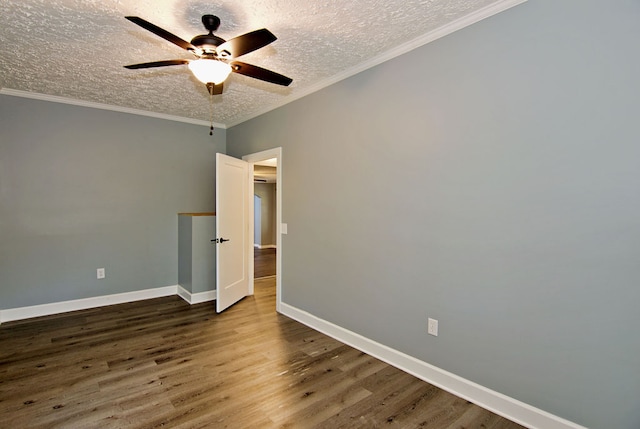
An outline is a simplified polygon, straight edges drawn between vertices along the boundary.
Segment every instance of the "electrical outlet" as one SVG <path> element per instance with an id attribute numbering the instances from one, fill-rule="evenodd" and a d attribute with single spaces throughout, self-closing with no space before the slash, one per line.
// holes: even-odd
<path id="1" fill-rule="evenodd" d="M 428 334 L 435 336 L 438 336 L 438 320 L 430 318 L 428 318 Z"/>
<path id="2" fill-rule="evenodd" d="M 104 279 L 106 275 L 105 273 L 105 269 L 103 268 L 98 268 L 97 271 L 97 279 Z"/>

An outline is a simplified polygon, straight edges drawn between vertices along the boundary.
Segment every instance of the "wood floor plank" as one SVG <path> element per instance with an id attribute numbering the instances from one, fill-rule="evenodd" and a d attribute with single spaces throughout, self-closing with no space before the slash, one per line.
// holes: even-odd
<path id="1" fill-rule="evenodd" d="M 275 277 L 256 279 L 254 296 L 247 297 L 221 314 L 216 314 L 212 303 L 189 305 L 177 297 L 167 297 L 2 324 L 0 331 L 0 415 L 3 427 L 46 428 L 354 428 L 400 427 L 516 429 L 520 426 L 418 379 L 275 312 Z"/>
<path id="2" fill-rule="evenodd" d="M 254 248 L 254 278 L 261 278 L 275 275 L 276 273 L 275 261 L 276 257 L 276 249 L 262 249 Z"/>

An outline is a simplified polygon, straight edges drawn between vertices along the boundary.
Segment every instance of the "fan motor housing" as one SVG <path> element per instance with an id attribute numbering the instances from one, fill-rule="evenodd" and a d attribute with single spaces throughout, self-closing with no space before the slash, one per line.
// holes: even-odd
<path id="1" fill-rule="evenodd" d="M 218 46 L 225 42 L 225 40 L 212 34 L 207 34 L 205 35 L 200 35 L 196 36 L 192 39 L 190 43 L 195 46 L 204 50 L 210 49 L 213 50 Z"/>

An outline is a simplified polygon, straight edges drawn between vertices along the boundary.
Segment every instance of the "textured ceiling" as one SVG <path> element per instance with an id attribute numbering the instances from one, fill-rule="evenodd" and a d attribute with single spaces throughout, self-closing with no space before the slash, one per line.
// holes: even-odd
<path id="1" fill-rule="evenodd" d="M 228 39 L 259 28 L 267 28 L 279 38 L 270 45 L 238 59 L 292 77 L 293 83 L 287 88 L 234 74 L 226 81 L 224 94 L 214 97 L 214 123 L 223 126 L 231 126 L 307 94 L 392 56 L 399 46 L 417 46 L 429 40 L 429 35 L 446 34 L 450 29 L 466 25 L 519 3 L 524 0 L 326 0 L 310 1 L 288 0 L 31 0 L 0 0 L 0 88 L 18 90 L 205 121 L 209 120 L 208 94 L 205 86 L 195 79 L 185 66 L 130 71 L 121 66 L 128 64 L 179 58 L 193 58 L 189 53 L 124 19 L 128 15 L 139 16 L 188 41 L 195 35 L 206 33 L 199 19 L 204 13 L 220 16 L 221 24 L 215 35 Z"/>

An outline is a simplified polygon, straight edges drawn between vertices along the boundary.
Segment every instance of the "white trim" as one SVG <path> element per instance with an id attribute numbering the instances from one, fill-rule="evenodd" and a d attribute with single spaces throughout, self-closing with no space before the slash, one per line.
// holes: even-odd
<path id="1" fill-rule="evenodd" d="M 215 301 L 216 297 L 216 291 L 215 289 L 213 290 L 191 294 L 191 300 L 190 304 L 197 304 L 205 302 Z"/>
<path id="2" fill-rule="evenodd" d="M 285 303 L 280 304 L 281 313 L 333 338 L 364 352 L 423 380 L 506 418 L 531 429 L 587 429 L 582 426 L 497 392 L 396 350 L 367 338 Z"/>
<path id="3" fill-rule="evenodd" d="M 210 127 L 210 123 L 207 121 L 159 113 L 112 105 L 57 96 L 37 93 L 7 88 L 0 88 L 0 94 L 5 95 L 39 100 L 73 105 L 85 107 L 113 111 L 156 118 L 161 119 L 186 123 Z M 227 129 L 226 125 L 217 123 L 212 123 L 215 128 Z"/>
<path id="4" fill-rule="evenodd" d="M 176 294 L 185 301 L 190 304 L 191 302 L 191 293 L 184 288 L 180 285 L 177 286 Z"/>
<path id="5" fill-rule="evenodd" d="M 254 244 L 254 248 L 261 249 L 277 249 L 277 245 L 273 244 L 265 245 L 258 244 Z"/>
<path id="6" fill-rule="evenodd" d="M 273 104 L 227 124 L 229 128 L 283 106 L 296 100 L 318 91 L 347 78 L 429 43 L 511 8 L 527 1 L 528 0 L 502 0 L 491 4 L 479 10 L 475 11 L 444 26 L 422 35 L 408 42 L 404 43 L 339 73 L 329 77 L 313 85 L 303 88 Z"/>
<path id="7" fill-rule="evenodd" d="M 215 300 L 215 290 L 196 293 L 192 294 L 179 285 L 177 285 L 136 291 L 81 299 L 23 307 L 10 309 L 0 310 L 0 323 L 50 315 L 105 306 L 132 302 L 155 298 L 175 295 L 179 296 L 191 305 Z"/>
<path id="8" fill-rule="evenodd" d="M 253 168 L 253 164 L 258 162 L 276 158 L 277 167 L 276 170 L 276 247 L 278 250 L 276 253 L 276 311 L 280 313 L 282 282 L 282 236 L 281 232 L 282 218 L 282 206 L 283 196 L 282 192 L 283 184 L 282 176 L 283 168 L 283 154 L 282 147 L 279 147 L 243 156 L 243 160 L 251 164 L 250 173 L 249 213 L 253 213 L 254 207 Z M 254 286 L 254 278 L 253 255 L 250 258 L 250 293 L 253 294 Z M 249 216 L 249 237 L 254 237 L 254 220 L 253 216 Z"/>
<path id="9" fill-rule="evenodd" d="M 31 306 L 10 309 L 0 310 L 0 323 L 50 315 L 104 306 L 137 301 L 173 295 L 177 295 L 178 285 L 129 292 L 88 298 Z"/>
<path id="10" fill-rule="evenodd" d="M 179 296 L 188 303 L 192 305 L 204 302 L 213 301 L 216 299 L 216 289 L 212 290 L 203 292 L 196 293 L 192 293 L 183 288 L 181 285 L 178 285 L 177 290 L 177 295 Z"/>

